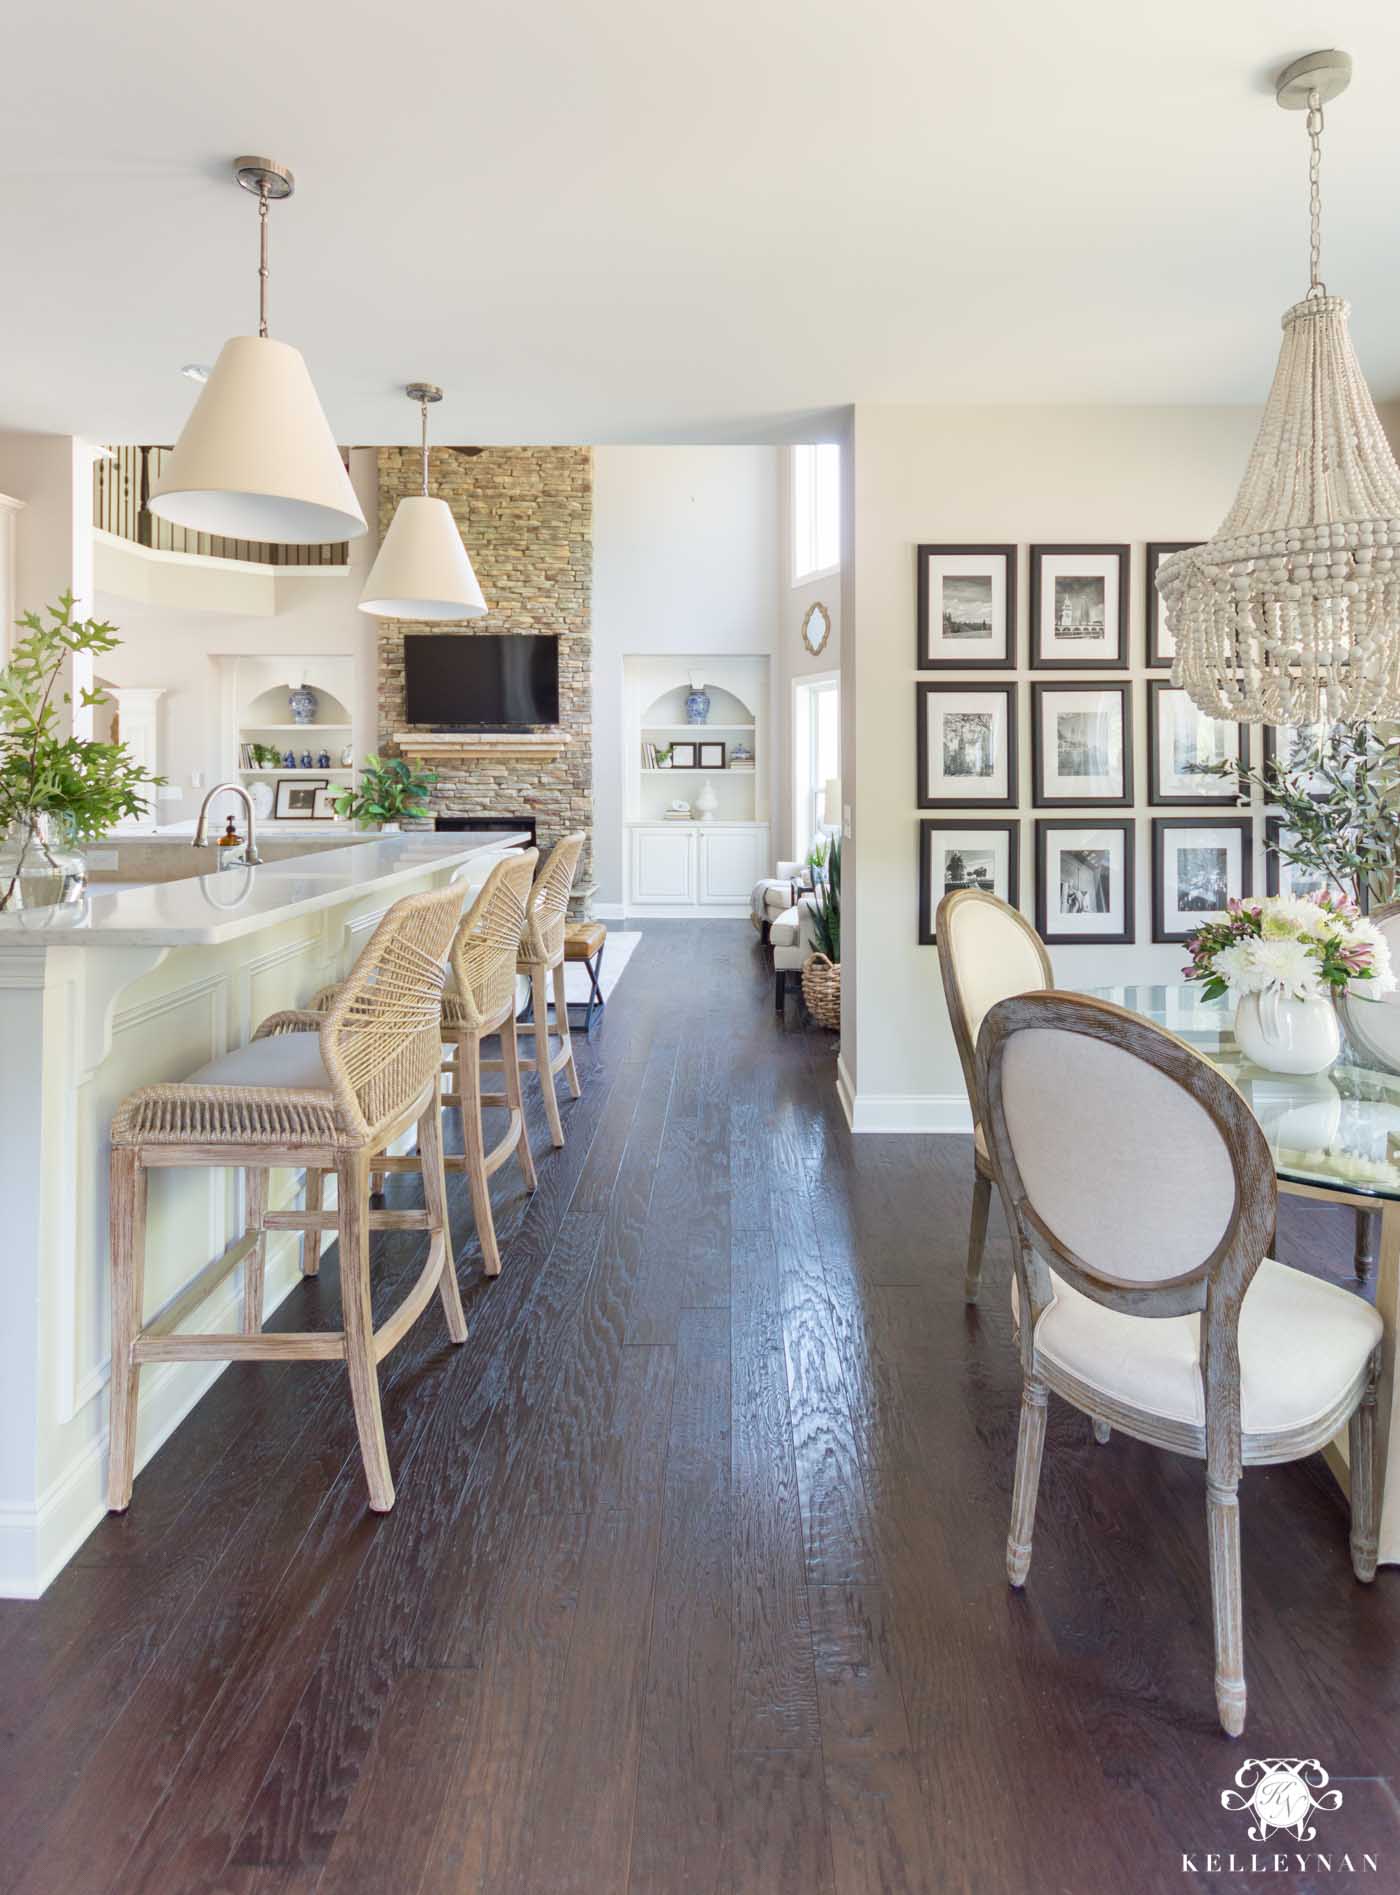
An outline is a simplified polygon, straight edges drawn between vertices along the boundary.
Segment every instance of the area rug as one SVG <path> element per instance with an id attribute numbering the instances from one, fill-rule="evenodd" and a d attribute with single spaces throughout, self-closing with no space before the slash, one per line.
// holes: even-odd
<path id="1" fill-rule="evenodd" d="M 610 928 L 606 940 L 600 978 L 600 990 L 604 1001 L 609 999 L 633 955 L 645 936 L 639 931 L 623 931 Z M 571 1008 L 586 1006 L 589 997 L 590 981 L 587 967 L 583 963 L 571 962 L 565 964 L 565 987 L 567 1002 Z M 549 1016 L 553 1018 L 552 1003 Z"/>

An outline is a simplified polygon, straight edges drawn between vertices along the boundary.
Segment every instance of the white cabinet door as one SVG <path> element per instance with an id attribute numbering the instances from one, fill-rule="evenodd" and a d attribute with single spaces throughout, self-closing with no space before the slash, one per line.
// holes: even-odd
<path id="1" fill-rule="evenodd" d="M 632 902 L 639 904 L 693 904 L 696 899 L 696 838 L 692 831 L 680 825 L 632 829 L 630 893 Z"/>
<path id="2" fill-rule="evenodd" d="M 699 833 L 699 900 L 701 904 L 748 903 L 754 886 L 767 872 L 767 826 L 750 827 L 727 829 Z"/>

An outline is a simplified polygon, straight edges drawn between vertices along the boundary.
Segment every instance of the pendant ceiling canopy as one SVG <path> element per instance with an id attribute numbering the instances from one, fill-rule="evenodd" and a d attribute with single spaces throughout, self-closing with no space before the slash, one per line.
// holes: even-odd
<path id="1" fill-rule="evenodd" d="M 1172 676 L 1202 712 L 1214 718 L 1285 725 L 1400 716 L 1400 471 L 1379 421 L 1347 331 L 1348 302 L 1328 294 L 1320 276 L 1320 147 L 1324 104 L 1349 83 L 1350 59 L 1331 51 L 1297 61 L 1279 78 L 1277 101 L 1287 109 L 1306 108 L 1310 147 L 1311 281 L 1307 296 L 1283 314 L 1283 342 L 1272 388 L 1242 484 L 1226 521 L 1210 541 L 1162 560 L 1156 577 L 1176 651 Z"/>
<path id="2" fill-rule="evenodd" d="M 258 195 L 260 232 L 260 334 L 232 338 L 226 342 L 176 445 L 154 481 L 149 507 L 157 516 L 189 530 L 232 538 L 287 544 L 314 544 L 358 537 L 369 529 L 300 351 L 267 335 L 267 247 L 269 202 L 292 194 L 292 173 L 269 159 L 241 158 L 234 167 L 240 185 Z"/>
<path id="3" fill-rule="evenodd" d="M 484 617 L 488 609 L 449 504 L 429 494 L 428 406 L 442 399 L 442 390 L 434 385 L 414 382 L 404 392 L 420 405 L 422 432 L 422 493 L 401 498 L 358 603 L 362 611 L 377 617 L 426 621 L 462 621 Z"/>

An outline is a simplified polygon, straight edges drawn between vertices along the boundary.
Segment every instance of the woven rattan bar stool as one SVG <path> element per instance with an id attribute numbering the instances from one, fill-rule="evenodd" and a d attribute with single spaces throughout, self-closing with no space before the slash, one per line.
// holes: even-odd
<path id="1" fill-rule="evenodd" d="M 463 890 L 451 885 L 398 901 L 384 916 L 328 1011 L 277 1012 L 262 1023 L 251 1043 L 209 1063 L 183 1082 L 144 1087 L 124 1100 L 111 1125 L 110 1235 L 113 1325 L 109 1508 L 122 1512 L 131 1501 L 140 1369 L 145 1363 L 176 1360 L 345 1359 L 372 1510 L 389 1511 L 395 1499 L 380 1410 L 377 1365 L 401 1340 L 437 1290 L 454 1343 L 467 1338 L 448 1229 L 440 1115 L 441 1017 L 446 964 L 460 913 Z M 247 1227 L 241 1240 L 204 1269 L 151 1320 L 143 1314 L 147 1180 L 151 1168 L 237 1166 L 245 1170 Z M 337 1231 L 344 1330 L 261 1334 L 266 1230 Z M 375 1228 L 429 1232 L 428 1261 L 397 1310 L 375 1329 L 371 1310 L 369 1237 Z M 373 1213 L 367 1207 L 368 1172 L 373 1158 L 416 1122 L 424 1180 L 425 1210 Z M 334 1172 L 337 1182 L 337 1210 L 267 1211 L 268 1170 L 274 1166 Z M 242 1332 L 227 1334 L 178 1334 L 179 1325 L 241 1261 L 245 1270 Z"/>
<path id="2" fill-rule="evenodd" d="M 515 970 L 538 851 L 532 849 L 503 857 L 491 869 L 459 925 L 452 947 L 442 1013 L 442 1036 L 448 1057 L 442 1069 L 453 1081 L 441 1104 L 461 1106 L 464 1151 L 444 1153 L 446 1169 L 465 1171 L 486 1275 L 499 1275 L 501 1267 L 488 1179 L 515 1152 L 527 1190 L 535 1191 L 537 1181 L 522 1104 L 516 1021 L 526 983 Z M 505 1103 L 509 1113 L 508 1130 L 490 1152 L 485 1151 L 481 1088 L 481 1042 L 494 1033 L 500 1034 Z M 373 1173 L 418 1169 L 422 1156 L 383 1156 L 374 1162 Z M 331 996 L 317 996 L 317 1006 Z"/>
<path id="3" fill-rule="evenodd" d="M 565 992 L 565 931 L 568 902 L 586 836 L 581 831 L 561 839 L 552 849 L 531 891 L 517 968 L 531 979 L 533 1018 L 518 1021 L 518 1031 L 534 1035 L 534 1056 L 520 1056 L 520 1068 L 538 1072 L 553 1145 L 557 1148 L 565 1143 L 555 1087 L 555 1075 L 564 1070 L 574 1098 L 582 1092 L 573 1057 Z M 552 975 L 555 1017 L 552 1030 L 549 1021 L 549 988 Z M 507 1103 L 504 1095 L 487 1095 L 484 1103 Z M 559 1039 L 558 1050 L 550 1055 L 551 1033 Z"/>

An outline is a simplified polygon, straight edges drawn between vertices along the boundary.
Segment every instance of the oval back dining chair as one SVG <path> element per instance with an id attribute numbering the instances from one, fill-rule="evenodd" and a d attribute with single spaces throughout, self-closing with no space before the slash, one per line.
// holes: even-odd
<path id="1" fill-rule="evenodd" d="M 974 1129 L 974 1189 L 965 1278 L 965 1300 L 977 1301 L 992 1187 L 977 1084 L 975 1046 L 982 1019 L 997 1001 L 1013 994 L 1054 987 L 1049 955 L 1035 928 L 1015 909 L 990 893 L 964 888 L 945 895 L 939 903 L 935 923 L 940 969 L 950 1020 L 972 1112 Z"/>
<path id="2" fill-rule="evenodd" d="M 1352 1565 L 1358 1580 L 1372 1580 L 1376 1569 L 1375 1392 L 1382 1324 L 1361 1297 L 1266 1257 L 1276 1213 L 1275 1172 L 1265 1136 L 1241 1096 L 1200 1054 L 1171 1034 L 1115 1006 L 1076 995 L 1040 992 L 1002 1000 L 986 1016 L 978 1037 L 977 1065 L 989 1154 L 1012 1235 L 1023 1390 L 1006 1568 L 1012 1586 L 1024 1585 L 1029 1569 L 1049 1391 L 1055 1392 L 1096 1422 L 1205 1462 L 1217 1708 L 1227 1734 L 1242 1732 L 1246 1708 L 1237 1491 L 1243 1465 L 1297 1460 L 1317 1450 L 1349 1423 Z"/>
<path id="3" fill-rule="evenodd" d="M 391 1509 L 394 1492 L 381 1415 L 377 1368 L 438 1290 L 453 1343 L 467 1339 L 448 1226 L 439 1101 L 442 993 L 463 892 L 449 885 L 393 903 L 324 1012 L 304 1008 L 269 1015 L 249 1043 L 209 1062 L 184 1081 L 146 1086 L 127 1097 L 112 1120 L 109 1205 L 113 1336 L 108 1508 L 121 1512 L 131 1501 L 140 1369 L 147 1361 L 345 1360 L 372 1510 Z M 183 1290 L 148 1320 L 143 1307 L 147 1181 L 150 1168 L 241 1167 L 245 1174 L 246 1229 L 241 1240 L 194 1275 Z M 266 1232 L 271 1229 L 338 1232 L 343 1328 L 338 1331 L 262 1333 Z M 371 1305 L 369 1238 L 373 1228 L 426 1230 L 429 1254 L 419 1278 L 395 1311 L 375 1329 Z M 416 1122 L 426 1209 L 376 1214 L 368 1208 L 369 1169 L 374 1158 Z M 334 1210 L 268 1211 L 268 1171 L 273 1167 L 335 1172 L 338 1199 Z M 244 1266 L 242 1331 L 228 1334 L 190 1334 L 180 1327 L 240 1261 Z"/>

